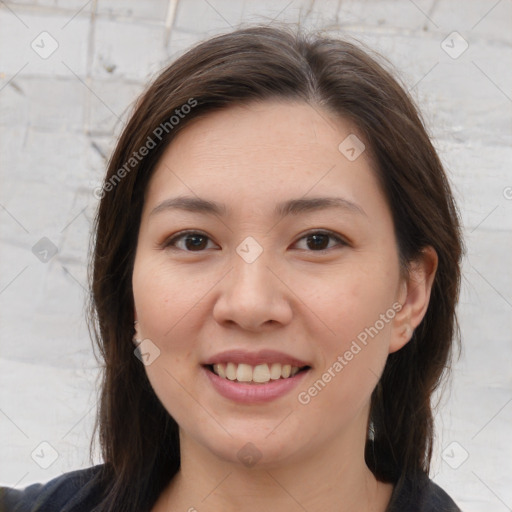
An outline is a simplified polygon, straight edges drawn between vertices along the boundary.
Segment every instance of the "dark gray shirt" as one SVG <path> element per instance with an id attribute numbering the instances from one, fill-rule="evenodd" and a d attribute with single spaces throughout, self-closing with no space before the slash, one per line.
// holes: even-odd
<path id="1" fill-rule="evenodd" d="M 97 477 L 103 465 L 100 464 L 86 469 L 69 472 L 57 477 L 45 484 L 33 484 L 21 490 L 17 490 L 7 487 L 0 487 L 0 512 L 91 512 L 99 502 L 104 486 L 99 481 Z M 446 493 L 425 475 L 421 478 L 414 480 L 406 478 L 401 479 L 395 487 L 392 497 L 386 512 L 460 512 L 460 510 Z"/>

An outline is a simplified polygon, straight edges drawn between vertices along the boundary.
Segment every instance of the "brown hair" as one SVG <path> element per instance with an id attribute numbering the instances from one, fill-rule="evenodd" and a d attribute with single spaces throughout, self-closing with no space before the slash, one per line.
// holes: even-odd
<path id="1" fill-rule="evenodd" d="M 455 310 L 460 284 L 460 260 L 463 249 L 458 215 L 445 173 L 414 103 L 389 71 L 357 46 L 334 38 L 282 28 L 257 26 L 235 30 L 200 43 L 167 67 L 140 97 L 110 160 L 91 240 L 89 325 L 104 362 L 100 402 L 96 423 L 105 464 L 102 477 L 108 484 L 98 511 L 149 509 L 180 466 L 178 427 L 155 395 L 140 361 L 133 355 L 133 296 L 131 280 L 145 190 L 152 173 L 165 148 L 192 119 L 220 109 L 257 100 L 278 99 L 309 102 L 353 122 L 371 150 L 377 174 L 393 216 L 400 258 L 404 268 L 428 245 L 436 250 L 439 260 L 427 313 L 407 346 L 389 356 L 382 376 L 372 395 L 366 461 L 378 479 L 396 482 L 401 476 L 429 472 L 433 438 L 432 396 L 449 364 L 453 340 L 459 337 Z M 151 138 L 153 148 L 141 159 L 130 160 Z M 195 105 L 176 121 L 176 110 L 186 104 Z"/>

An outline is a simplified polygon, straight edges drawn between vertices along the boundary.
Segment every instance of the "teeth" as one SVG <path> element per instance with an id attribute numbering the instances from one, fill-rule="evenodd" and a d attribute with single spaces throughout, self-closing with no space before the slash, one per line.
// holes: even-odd
<path id="1" fill-rule="evenodd" d="M 262 364 L 255 366 L 253 370 L 252 371 L 252 379 L 254 382 L 261 383 L 265 383 L 269 381 L 270 379 L 270 371 L 267 364 Z"/>
<path id="2" fill-rule="evenodd" d="M 224 365 L 218 364 L 214 364 L 216 365 L 213 365 L 214 372 L 221 377 L 226 378 L 226 375 Z"/>
<path id="3" fill-rule="evenodd" d="M 229 363 L 226 365 L 226 369 L 225 371 L 227 379 L 232 380 L 236 380 L 237 367 L 236 366 L 234 363 Z"/>
<path id="4" fill-rule="evenodd" d="M 226 378 L 232 381 L 244 382 L 265 383 L 282 378 L 287 378 L 292 377 L 298 373 L 300 368 L 288 364 L 282 365 L 279 363 L 272 363 L 269 368 L 269 364 L 261 364 L 254 366 L 242 363 L 240 365 L 230 362 L 226 364 L 213 364 L 213 372 L 222 378 Z"/>
<path id="5" fill-rule="evenodd" d="M 281 378 L 281 364 L 279 363 L 274 363 L 271 365 L 270 372 L 270 377 L 272 380 L 276 380 L 280 378 Z"/>
<path id="6" fill-rule="evenodd" d="M 240 382 L 248 382 L 252 381 L 253 375 L 253 371 L 251 366 L 246 364 L 239 364 L 236 373 L 237 380 Z"/>

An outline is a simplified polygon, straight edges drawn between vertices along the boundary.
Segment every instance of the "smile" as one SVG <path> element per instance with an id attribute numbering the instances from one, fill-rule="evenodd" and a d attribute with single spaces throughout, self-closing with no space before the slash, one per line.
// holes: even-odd
<path id="1" fill-rule="evenodd" d="M 300 372 L 310 368 L 307 366 L 300 367 L 289 364 L 274 363 L 270 364 L 259 364 L 254 366 L 243 363 L 238 364 L 233 362 L 229 362 L 226 364 L 220 363 L 206 366 L 208 369 L 220 377 L 227 380 L 245 383 L 262 384 L 281 379 L 287 379 L 294 376 Z"/>
<path id="2" fill-rule="evenodd" d="M 202 366 L 202 374 L 206 379 L 208 387 L 224 398 L 237 403 L 249 405 L 268 402 L 275 400 L 288 394 L 299 385 L 312 369 L 308 366 L 300 369 L 292 375 L 288 368 L 284 369 L 285 375 L 290 372 L 288 377 L 280 377 L 276 379 L 269 379 L 268 381 L 259 383 L 252 380 L 248 381 L 231 380 L 226 377 L 222 377 L 215 372 L 211 366 Z M 249 370 L 254 374 L 254 370 L 250 367 Z M 269 367 L 268 372 L 272 371 Z M 259 369 L 256 373 L 257 378 Z M 246 372 L 243 368 L 241 371 Z"/>

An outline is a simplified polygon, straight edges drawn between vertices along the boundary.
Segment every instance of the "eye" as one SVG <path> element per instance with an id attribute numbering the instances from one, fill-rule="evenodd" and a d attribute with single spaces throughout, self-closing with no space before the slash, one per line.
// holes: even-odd
<path id="1" fill-rule="evenodd" d="M 330 231 L 311 231 L 304 236 L 300 238 L 298 242 L 302 240 L 306 240 L 306 244 L 308 248 L 312 250 L 312 252 L 319 252 L 327 250 L 333 247 L 328 247 L 329 243 L 329 239 L 336 241 L 338 246 L 346 246 L 349 244 L 340 237 L 334 233 Z"/>
<path id="2" fill-rule="evenodd" d="M 205 234 L 200 232 L 194 231 L 185 231 L 171 238 L 164 242 L 162 246 L 165 248 L 175 248 L 189 252 L 201 252 L 205 248 L 207 244 L 207 240 L 211 239 Z M 177 243 L 182 241 L 185 243 L 178 247 Z"/>
<path id="3" fill-rule="evenodd" d="M 202 252 L 202 250 L 207 248 L 208 242 L 211 240 L 208 235 L 197 231 L 186 231 L 177 234 L 166 241 L 162 244 L 162 248 L 167 248 L 183 250 L 187 252 Z M 329 244 L 329 239 L 334 240 L 338 246 L 346 246 L 349 244 L 339 236 L 330 231 L 311 231 L 299 239 L 295 245 L 302 240 L 306 240 L 307 250 L 310 249 L 310 252 L 321 252 L 330 249 Z M 180 242 L 183 242 L 180 247 Z"/>

